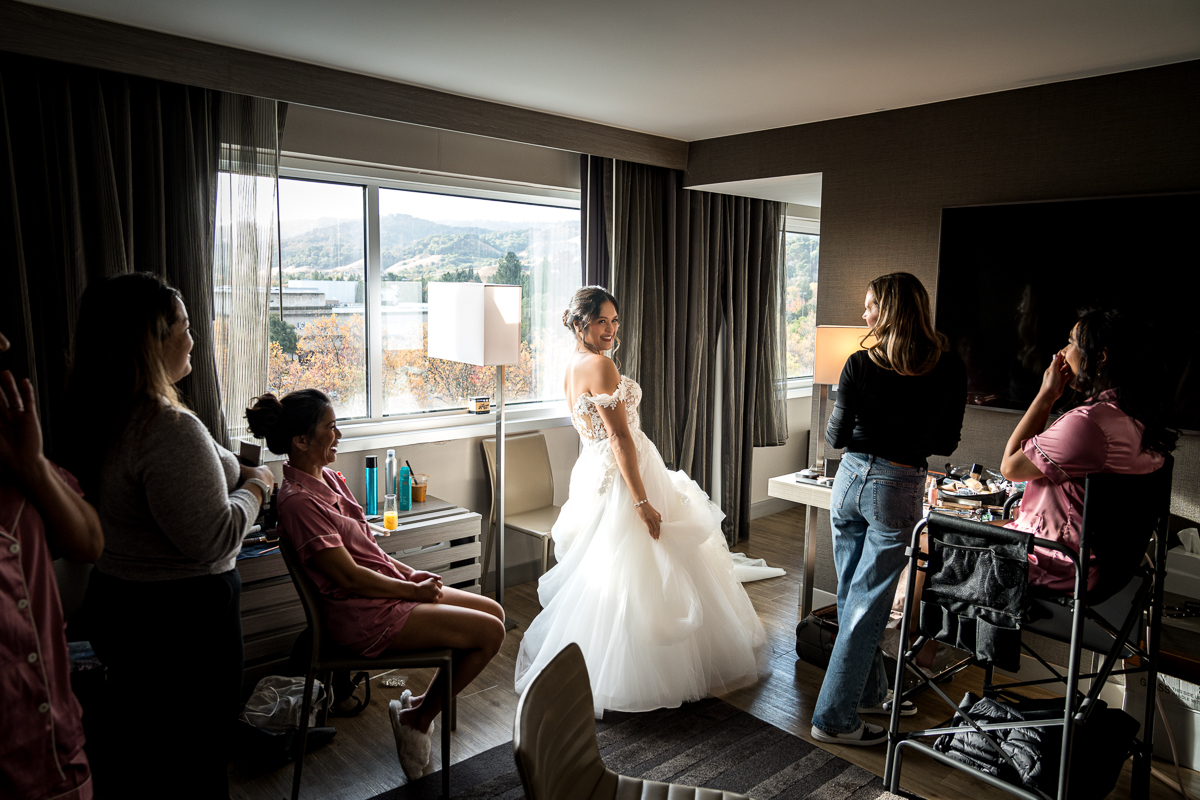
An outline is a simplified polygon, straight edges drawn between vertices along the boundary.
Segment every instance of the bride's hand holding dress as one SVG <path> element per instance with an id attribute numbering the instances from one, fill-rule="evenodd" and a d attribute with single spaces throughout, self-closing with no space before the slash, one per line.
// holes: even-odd
<path id="1" fill-rule="evenodd" d="M 623 478 L 635 499 L 635 508 L 639 517 L 646 526 L 652 539 L 659 540 L 662 517 L 649 501 L 638 469 L 636 447 L 633 442 L 624 401 L 619 400 L 611 405 L 598 405 L 595 410 L 608 433 L 609 445 Z M 595 393 L 601 396 L 618 397 L 621 383 L 621 376 L 614 362 L 609 357 L 598 355 L 583 356 L 578 372 L 584 384 L 580 397 L 591 394 L 588 390 L 591 386 L 613 387 L 610 391 Z"/>

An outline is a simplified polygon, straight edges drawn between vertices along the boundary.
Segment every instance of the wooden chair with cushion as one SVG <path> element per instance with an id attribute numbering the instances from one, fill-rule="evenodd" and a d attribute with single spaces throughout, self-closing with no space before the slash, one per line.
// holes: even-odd
<path id="1" fill-rule="evenodd" d="M 572 643 L 559 652 L 529 684 L 519 700 L 514 728 L 513 747 L 516 764 L 528 800 L 731 800 L 746 800 L 746 796 L 718 790 L 680 786 L 618 775 L 604 766 L 597 743 L 592 694 L 585 661 L 579 646 Z"/>
<path id="2" fill-rule="evenodd" d="M 329 635 L 320 608 L 320 594 L 315 584 L 303 569 L 293 548 L 285 536 L 280 536 L 280 550 L 301 600 L 308 623 L 312 644 L 309 656 L 300 722 L 300 733 L 296 753 L 291 800 L 299 798 L 304 753 L 306 749 L 309 719 L 312 712 L 312 688 L 315 677 L 320 673 L 327 689 L 326 701 L 319 714 L 322 726 L 328 713 L 330 676 L 334 670 L 372 670 L 423 668 L 432 667 L 444 670 L 443 707 L 449 713 L 444 713 L 441 728 L 442 798 L 450 797 L 450 733 L 456 726 L 456 707 L 451 685 L 453 650 L 449 648 L 388 652 L 376 658 L 370 658 L 337 646 Z"/>
<path id="3" fill-rule="evenodd" d="M 551 530 L 558 518 L 561 507 L 554 505 L 554 481 L 544 435 L 540 433 L 506 437 L 505 527 L 539 539 L 542 547 L 541 574 L 548 570 L 550 556 L 553 552 Z M 482 592 L 487 593 L 488 567 L 491 561 L 495 538 L 497 503 L 493 500 L 483 562 Z M 495 486 L 496 464 L 496 439 L 483 439 L 482 445 L 491 486 Z"/>

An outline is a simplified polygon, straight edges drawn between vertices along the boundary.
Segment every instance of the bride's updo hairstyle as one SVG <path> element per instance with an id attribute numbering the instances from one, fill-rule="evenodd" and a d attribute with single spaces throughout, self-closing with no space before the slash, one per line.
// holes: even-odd
<path id="1" fill-rule="evenodd" d="M 312 435 L 324 411 L 331 403 L 327 395 L 316 389 L 303 389 L 288 394 L 281 399 L 272 393 L 266 393 L 256 398 L 253 406 L 244 411 L 250 430 L 255 437 L 266 440 L 268 449 L 275 454 L 288 455 L 294 437 Z"/>
<path id="2" fill-rule="evenodd" d="M 584 286 L 575 293 L 567 309 L 563 314 L 563 325 L 571 330 L 577 341 L 590 351 L 600 353 L 584 341 L 584 333 L 589 325 L 599 316 L 603 305 L 606 301 L 612 303 L 615 310 L 619 313 L 619 305 L 615 297 L 601 286 Z M 619 336 L 614 336 L 611 352 L 615 354 L 620 342 Z"/>

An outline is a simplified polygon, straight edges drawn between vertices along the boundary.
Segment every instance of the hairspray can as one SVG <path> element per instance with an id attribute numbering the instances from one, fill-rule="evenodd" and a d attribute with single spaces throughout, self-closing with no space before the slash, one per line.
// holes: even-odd
<path id="1" fill-rule="evenodd" d="M 377 485 L 378 481 L 377 474 L 377 456 L 365 456 L 365 512 L 367 516 L 372 516 L 377 515 Z"/>
<path id="2" fill-rule="evenodd" d="M 397 485 L 398 463 L 396 458 L 394 449 L 389 449 L 386 451 L 385 466 L 385 483 L 384 494 L 397 494 Z"/>

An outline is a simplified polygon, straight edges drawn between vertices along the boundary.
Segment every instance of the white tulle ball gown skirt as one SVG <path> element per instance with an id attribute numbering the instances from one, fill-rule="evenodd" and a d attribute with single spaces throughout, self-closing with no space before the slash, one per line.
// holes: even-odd
<path id="1" fill-rule="evenodd" d="M 661 538 L 653 540 L 634 508 L 634 502 L 605 441 L 587 443 L 572 472 L 569 497 L 552 532 L 558 563 L 539 580 L 538 595 L 544 610 L 531 622 L 520 646 L 516 669 L 516 689 L 521 692 L 536 673 L 568 643 L 577 643 L 585 655 L 598 718 L 604 710 L 645 711 L 721 694 L 755 682 L 767 669 L 767 636 L 737 575 L 720 524 L 725 515 L 684 472 L 668 472 L 655 446 L 637 429 L 632 430 L 640 472 L 650 502 L 662 517 Z"/>

